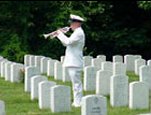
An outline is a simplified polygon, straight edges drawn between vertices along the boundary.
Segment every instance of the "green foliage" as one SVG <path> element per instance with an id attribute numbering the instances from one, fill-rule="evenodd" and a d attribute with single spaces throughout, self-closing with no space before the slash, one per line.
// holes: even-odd
<path id="1" fill-rule="evenodd" d="M 14 35 L 10 36 L 10 39 L 7 44 L 3 47 L 2 54 L 2 55 L 8 59 L 9 60 L 19 62 L 23 62 L 23 58 L 26 53 L 27 52 L 22 51 L 20 41 L 19 43 L 19 38 L 16 34 L 12 34 Z"/>
<path id="2" fill-rule="evenodd" d="M 138 5 L 141 9 L 142 8 L 146 10 L 150 10 L 151 8 L 151 1 L 138 1 Z"/>
<path id="3" fill-rule="evenodd" d="M 52 40 L 48 39 L 48 40 L 44 39 L 43 34 L 48 33 L 54 31 L 59 28 L 69 25 L 68 20 L 71 13 L 79 15 L 85 18 L 86 22 L 82 25 L 86 35 L 86 44 L 84 50 L 84 55 L 90 55 L 95 56 L 99 54 L 104 54 L 108 57 L 111 58 L 112 55 L 117 54 L 125 54 L 130 53 L 137 54 L 141 54 L 144 58 L 149 59 L 151 54 L 148 54 L 148 49 L 151 48 L 150 44 L 151 42 L 150 38 L 151 22 L 150 16 L 147 14 L 150 14 L 150 10 L 145 11 L 139 8 L 150 9 L 150 1 L 126 1 L 122 2 L 118 1 L 115 2 L 111 1 L 52 1 L 21 1 L 23 2 L 15 1 L 1 1 L 0 4 L 1 11 L 0 14 L 0 54 L 5 57 L 8 57 L 8 59 L 13 60 L 19 62 L 23 61 L 22 57 L 25 53 L 29 53 L 35 55 L 40 55 L 49 56 L 53 58 L 59 59 L 60 56 L 64 54 L 65 47 L 56 39 Z M 70 33 L 66 35 L 70 36 Z"/>

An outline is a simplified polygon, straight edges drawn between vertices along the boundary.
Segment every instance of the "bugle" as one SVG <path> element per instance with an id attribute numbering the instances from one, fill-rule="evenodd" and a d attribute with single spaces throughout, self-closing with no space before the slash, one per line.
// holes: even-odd
<path id="1" fill-rule="evenodd" d="M 57 36 L 57 30 L 50 33 L 46 34 L 43 34 L 44 38 L 47 39 L 49 37 L 53 38 Z M 70 29 L 70 27 L 64 27 L 58 30 L 62 31 L 64 33 L 68 32 Z"/>

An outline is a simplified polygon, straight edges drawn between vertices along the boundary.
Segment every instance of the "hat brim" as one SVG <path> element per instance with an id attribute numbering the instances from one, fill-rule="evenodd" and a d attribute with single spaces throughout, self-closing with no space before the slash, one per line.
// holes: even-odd
<path id="1" fill-rule="evenodd" d="M 73 19 L 69 19 L 68 23 L 69 21 L 69 23 L 78 22 L 82 23 L 82 21 L 81 20 Z"/>

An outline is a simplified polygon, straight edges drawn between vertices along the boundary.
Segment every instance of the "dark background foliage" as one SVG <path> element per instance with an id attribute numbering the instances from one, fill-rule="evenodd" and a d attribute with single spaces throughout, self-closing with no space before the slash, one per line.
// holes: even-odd
<path id="1" fill-rule="evenodd" d="M 78 1 L 80 2 L 72 1 L 11 1 L 0 1 L 0 55 L 7 58 L 12 61 L 23 62 L 23 58 L 25 54 L 41 55 L 48 56 L 52 58 L 60 59 L 60 55 L 64 55 L 65 46 L 64 48 L 58 39 L 51 40 L 49 39 L 44 39 L 43 33 L 48 33 L 57 29 L 61 27 L 68 26 L 68 18 L 71 13 L 79 15 L 85 18 L 86 22 L 82 25 L 86 35 L 86 42 L 84 50 L 84 55 L 90 55 L 94 57 L 100 54 L 103 54 L 107 56 L 107 60 L 111 60 L 113 55 L 122 54 L 120 55 L 131 54 L 140 54 L 145 59 L 150 59 L 151 57 L 151 19 L 151 2 L 149 1 L 100 1 Z"/>

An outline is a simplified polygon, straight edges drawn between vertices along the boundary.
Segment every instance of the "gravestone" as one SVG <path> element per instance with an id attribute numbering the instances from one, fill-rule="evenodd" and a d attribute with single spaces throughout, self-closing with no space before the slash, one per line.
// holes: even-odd
<path id="1" fill-rule="evenodd" d="M 31 55 L 29 54 L 25 55 L 24 56 L 24 65 L 26 66 L 30 66 L 30 59 Z"/>
<path id="2" fill-rule="evenodd" d="M 135 64 L 134 63 L 135 59 L 133 55 L 125 55 L 124 58 L 124 62 L 126 65 L 127 72 L 128 71 L 134 71 L 134 66 Z"/>
<path id="3" fill-rule="evenodd" d="M 102 61 L 106 61 L 106 56 L 104 55 L 97 55 L 97 58 L 100 58 Z"/>
<path id="4" fill-rule="evenodd" d="M 83 80 L 84 84 L 84 90 L 87 91 L 92 91 L 96 89 L 96 68 L 92 66 L 88 66 L 84 68 L 84 82 Z"/>
<path id="5" fill-rule="evenodd" d="M 6 115 L 5 108 L 5 102 L 1 100 L 0 101 L 0 115 Z"/>
<path id="6" fill-rule="evenodd" d="M 0 60 L 4 59 L 1 55 L 0 57 Z"/>
<path id="7" fill-rule="evenodd" d="M 60 112 L 66 112 L 71 111 L 71 93 L 70 89 L 71 90 L 69 86 L 57 85 L 52 87 L 51 88 L 51 110 L 53 113 Z"/>
<path id="8" fill-rule="evenodd" d="M 103 62 L 105 62 L 100 58 L 94 58 L 91 60 L 91 62 L 92 60 L 91 65 L 95 67 L 97 71 L 101 69 L 102 63 Z"/>
<path id="9" fill-rule="evenodd" d="M 10 81 L 11 79 L 10 75 L 11 77 L 11 65 L 14 63 L 9 61 L 6 63 L 5 64 L 5 79 L 6 81 Z"/>
<path id="10" fill-rule="evenodd" d="M 55 82 L 47 81 L 43 81 L 39 83 L 38 87 L 39 91 L 38 90 L 39 95 L 38 93 L 39 97 L 38 95 L 39 100 L 38 98 L 39 105 L 39 108 L 42 109 L 46 109 L 50 108 L 51 97 L 50 88 L 55 85 L 57 84 Z"/>
<path id="11" fill-rule="evenodd" d="M 125 55 L 124 58 L 124 62 L 126 65 L 127 72 L 128 71 L 135 71 L 135 60 L 137 59 L 141 59 L 141 56 L 139 55 Z"/>
<path id="12" fill-rule="evenodd" d="M 29 59 L 30 59 L 29 62 L 30 67 L 31 66 L 35 66 L 35 56 L 33 55 L 31 55 Z"/>
<path id="13" fill-rule="evenodd" d="M 4 62 L 3 65 L 3 70 L 2 74 L 4 77 L 5 79 L 6 75 L 6 68 L 7 70 L 6 65 L 8 63 L 10 63 L 10 61 L 8 60 Z"/>
<path id="14" fill-rule="evenodd" d="M 83 59 L 83 67 L 90 66 L 91 66 L 91 60 L 94 58 L 91 56 L 84 56 Z"/>
<path id="15" fill-rule="evenodd" d="M 96 80 L 96 94 L 103 95 L 109 95 L 110 93 L 110 79 L 112 75 L 112 72 L 110 71 L 103 70 L 99 70 L 98 72 L 97 70 L 97 74 L 96 77 L 97 75 Z"/>
<path id="16" fill-rule="evenodd" d="M 66 67 L 63 67 L 63 79 L 62 77 L 63 82 L 70 81 L 70 76 L 69 75 Z"/>
<path id="17" fill-rule="evenodd" d="M 147 63 L 148 66 L 151 66 L 151 60 L 148 60 Z"/>
<path id="18" fill-rule="evenodd" d="M 63 72 L 62 71 L 63 67 L 62 69 L 62 63 L 58 61 L 54 63 L 56 64 L 55 65 L 54 68 L 55 66 L 54 73 L 54 79 L 57 80 L 62 80 L 63 73 L 62 75 Z"/>
<path id="19" fill-rule="evenodd" d="M 15 63 L 11 64 L 11 82 L 21 82 L 23 79 L 23 75 L 22 71 L 24 70 L 24 65 L 20 63 Z"/>
<path id="20" fill-rule="evenodd" d="M 98 73 L 97 74 L 96 77 L 97 75 L 96 80 L 96 94 L 103 95 L 109 95 L 110 93 L 110 81 L 112 74 L 112 72 L 104 70 L 100 70 L 96 72 Z"/>
<path id="21" fill-rule="evenodd" d="M 139 75 L 139 69 L 142 65 L 146 65 L 146 60 L 142 59 L 136 59 L 135 62 L 135 74 L 138 75 Z"/>
<path id="22" fill-rule="evenodd" d="M 142 114 L 137 114 L 140 115 L 151 115 L 151 113 L 144 113 Z"/>
<path id="23" fill-rule="evenodd" d="M 39 72 L 40 71 L 41 65 L 41 59 L 45 56 L 35 56 L 35 66 L 39 68 Z"/>
<path id="24" fill-rule="evenodd" d="M 60 62 L 63 63 L 64 61 L 65 56 L 61 56 L 60 58 Z"/>
<path id="25" fill-rule="evenodd" d="M 1 59 L 0 62 L 0 78 L 2 75 L 1 74 L 2 68 L 2 64 L 1 63 L 5 60 L 7 59 Z"/>
<path id="26" fill-rule="evenodd" d="M 140 69 L 140 74 L 139 72 L 140 77 L 139 77 L 141 82 L 147 83 L 146 84 L 149 88 L 151 91 L 151 66 L 149 66 L 143 65 L 145 66 L 141 66 Z"/>
<path id="27" fill-rule="evenodd" d="M 126 64 L 120 62 L 117 62 L 113 63 L 113 75 L 118 75 L 119 74 L 126 75 Z"/>
<path id="28" fill-rule="evenodd" d="M 113 58 L 113 62 L 119 62 L 123 63 L 123 56 L 119 55 L 114 55 Z"/>
<path id="29" fill-rule="evenodd" d="M 82 100 L 81 115 L 107 115 L 107 101 L 106 97 L 97 95 L 87 95 L 88 96 L 84 96 L 82 99 Z"/>
<path id="30" fill-rule="evenodd" d="M 148 109 L 149 107 L 149 89 L 146 85 L 145 83 L 141 82 L 137 82 L 139 81 L 130 83 L 129 88 L 129 108 L 132 109 Z"/>
<path id="31" fill-rule="evenodd" d="M 38 68 L 33 66 L 30 67 L 29 65 L 29 67 L 25 67 L 25 74 L 24 87 L 25 92 L 31 92 L 31 78 L 36 75 L 40 75 L 40 72 Z"/>
<path id="32" fill-rule="evenodd" d="M 141 59 L 143 57 L 140 55 L 134 55 L 135 59 Z"/>
<path id="33" fill-rule="evenodd" d="M 45 57 L 41 58 L 41 65 L 40 63 L 41 67 L 40 65 L 41 69 L 41 73 L 43 74 L 46 74 L 47 73 L 48 61 L 48 60 L 52 60 L 50 59 L 52 58 Z"/>
<path id="34" fill-rule="evenodd" d="M 113 75 L 112 77 L 111 75 L 110 86 L 110 102 L 111 106 L 116 107 L 127 106 L 128 104 L 128 77 L 125 75 Z"/>
<path id="35" fill-rule="evenodd" d="M 52 76 L 50 77 L 54 76 L 54 67 L 55 69 L 54 65 L 55 67 L 55 62 L 58 62 L 58 60 L 57 60 L 51 59 L 53 60 L 48 60 L 48 65 L 47 72 L 47 76 Z"/>
<path id="36" fill-rule="evenodd" d="M 31 79 L 31 100 L 38 99 L 38 90 L 39 92 L 38 88 L 38 84 L 43 81 L 47 81 L 47 77 L 40 75 L 35 75 L 37 76 L 33 76 Z"/>
<path id="37" fill-rule="evenodd" d="M 3 77 L 4 79 L 5 75 L 5 63 L 7 63 L 9 61 L 5 59 L 3 60 L 2 60 L 0 64 L 1 64 L 1 68 L 0 66 L 1 70 L 1 71 L 0 74 L 1 72 L 1 77 Z"/>
<path id="38" fill-rule="evenodd" d="M 113 63 L 109 61 L 105 61 L 107 62 L 102 62 L 102 70 L 110 71 L 113 72 Z"/>

